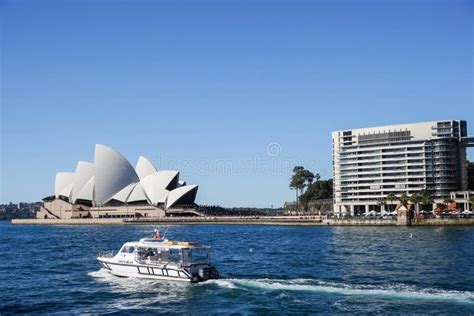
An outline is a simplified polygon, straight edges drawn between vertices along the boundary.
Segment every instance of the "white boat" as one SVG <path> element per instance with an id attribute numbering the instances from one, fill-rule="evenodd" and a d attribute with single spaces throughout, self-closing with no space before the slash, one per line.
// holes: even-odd
<path id="1" fill-rule="evenodd" d="M 170 241 L 166 239 L 143 238 L 138 241 L 125 243 L 116 255 L 111 252 L 103 252 L 97 258 L 101 265 L 110 273 L 116 276 L 123 277 L 135 277 L 162 280 L 173 280 L 191 282 L 201 282 L 218 277 L 218 272 L 211 264 L 210 251 L 210 247 L 191 242 Z"/>

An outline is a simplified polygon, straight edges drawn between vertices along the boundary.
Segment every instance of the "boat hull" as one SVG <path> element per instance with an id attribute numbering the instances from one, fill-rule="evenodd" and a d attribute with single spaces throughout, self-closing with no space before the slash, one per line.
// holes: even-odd
<path id="1" fill-rule="evenodd" d="M 101 258 L 99 257 L 98 259 L 103 268 L 107 270 L 109 273 L 119 277 L 133 277 L 150 279 L 174 281 L 191 282 L 198 282 L 208 280 L 200 278 L 196 275 L 192 275 L 184 269 L 175 267 L 140 264 L 136 262 L 129 262 L 125 263 L 116 261 L 112 259 Z"/>

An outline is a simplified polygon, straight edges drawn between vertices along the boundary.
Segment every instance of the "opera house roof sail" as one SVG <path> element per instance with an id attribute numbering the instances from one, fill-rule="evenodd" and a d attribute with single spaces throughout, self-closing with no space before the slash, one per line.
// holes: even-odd
<path id="1" fill-rule="evenodd" d="M 198 187 L 194 185 L 186 185 L 186 182 L 179 180 L 179 172 L 171 170 L 158 170 L 147 158 L 140 156 L 134 169 L 125 157 L 115 150 L 107 146 L 99 144 L 95 146 L 94 162 L 78 161 L 75 172 L 60 172 L 56 174 L 55 185 L 55 199 L 60 198 L 72 204 L 84 204 L 96 207 L 106 206 L 111 203 L 118 204 L 140 203 L 147 204 L 166 209 L 188 205 L 194 205 Z"/>

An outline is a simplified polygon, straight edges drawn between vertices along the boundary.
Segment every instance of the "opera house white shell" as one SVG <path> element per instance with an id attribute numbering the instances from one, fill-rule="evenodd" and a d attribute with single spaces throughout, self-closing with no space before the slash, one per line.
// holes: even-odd
<path id="1" fill-rule="evenodd" d="M 104 207 L 111 205 L 147 204 L 166 210 L 173 208 L 194 206 L 198 186 L 194 185 L 186 185 L 186 182 L 179 180 L 179 172 L 170 170 L 158 170 L 149 160 L 142 156 L 139 157 L 135 169 L 122 155 L 112 148 L 102 145 L 95 145 L 94 162 L 79 161 L 74 172 L 61 172 L 56 174 L 55 187 L 55 196 L 50 198 L 61 199 L 71 204 L 83 204 L 92 207 Z"/>

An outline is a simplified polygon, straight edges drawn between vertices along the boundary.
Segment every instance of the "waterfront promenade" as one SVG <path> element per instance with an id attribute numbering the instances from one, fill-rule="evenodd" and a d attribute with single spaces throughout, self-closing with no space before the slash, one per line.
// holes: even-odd
<path id="1" fill-rule="evenodd" d="M 149 224 L 158 225 L 195 225 L 204 224 L 259 225 L 294 226 L 397 226 L 397 219 L 363 218 L 357 218 L 341 219 L 333 218 L 327 219 L 323 217 L 315 216 L 267 216 L 249 217 L 223 216 L 221 217 L 172 217 L 150 218 L 131 219 L 115 218 L 98 218 L 92 219 L 88 218 L 66 219 L 16 219 L 12 220 L 13 224 L 52 225 L 145 225 Z M 474 225 L 474 218 L 443 218 L 425 219 L 416 221 L 412 220 L 410 226 L 437 226 L 460 225 Z"/>

